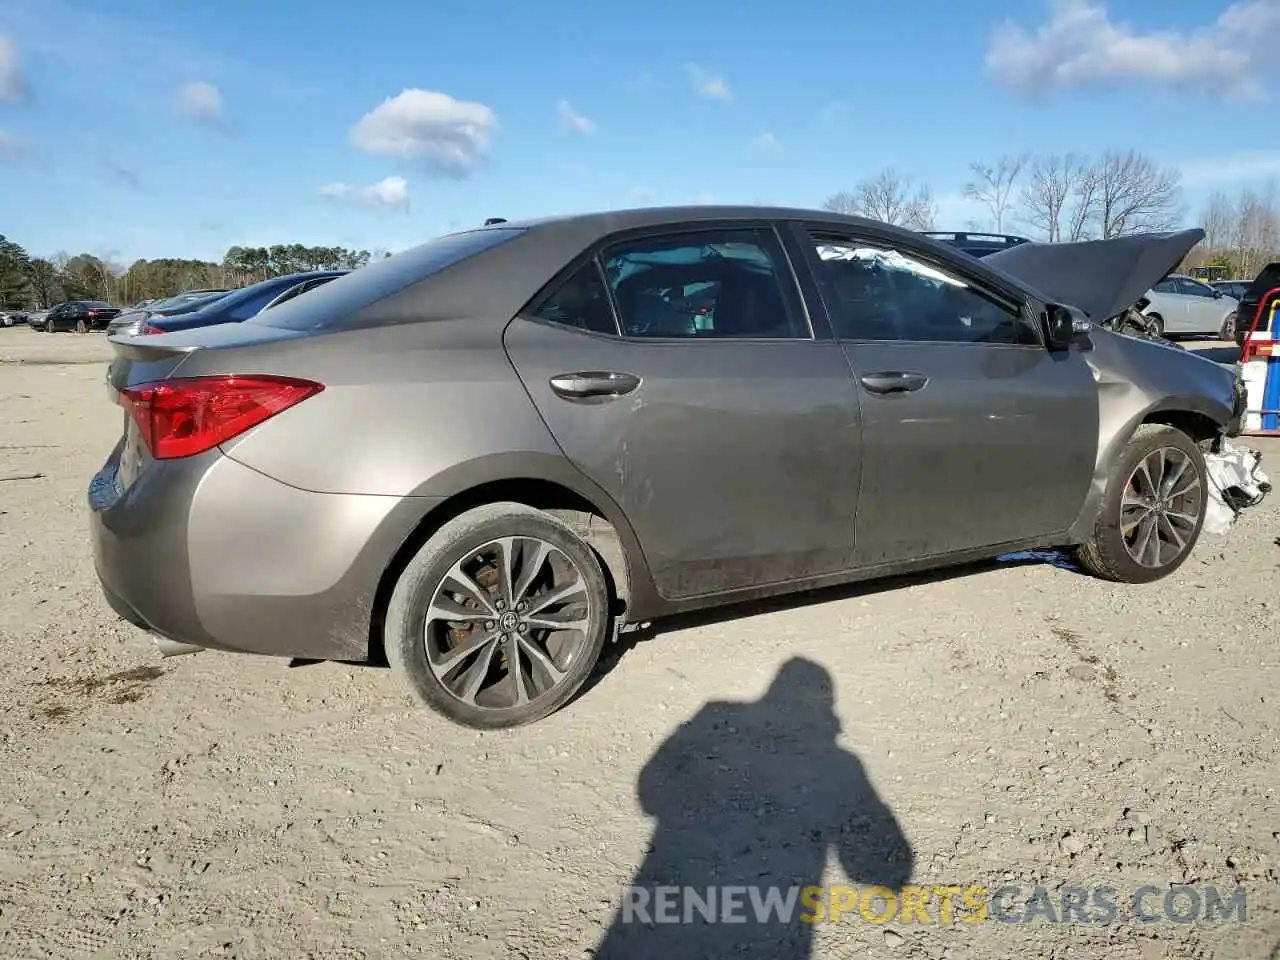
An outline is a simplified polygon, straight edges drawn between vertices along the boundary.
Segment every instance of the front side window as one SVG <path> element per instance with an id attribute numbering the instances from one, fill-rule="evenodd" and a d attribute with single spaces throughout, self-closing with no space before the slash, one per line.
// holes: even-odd
<path id="1" fill-rule="evenodd" d="M 1213 289 L 1194 280 L 1184 279 L 1180 281 L 1183 293 L 1189 295 L 1194 296 L 1211 298 L 1213 295 Z"/>
<path id="2" fill-rule="evenodd" d="M 1019 345 L 1037 345 L 1041 342 L 1033 329 L 1013 310 L 981 293 L 960 277 L 892 248 L 843 240 L 817 238 L 816 245 L 818 279 L 838 337 L 851 340 L 944 342 Z"/>
<path id="3" fill-rule="evenodd" d="M 619 315 L 623 336 L 645 338 L 811 339 L 808 324 L 795 298 L 785 255 L 772 230 L 746 228 L 689 233 L 624 242 L 606 250 L 601 258 Z"/>

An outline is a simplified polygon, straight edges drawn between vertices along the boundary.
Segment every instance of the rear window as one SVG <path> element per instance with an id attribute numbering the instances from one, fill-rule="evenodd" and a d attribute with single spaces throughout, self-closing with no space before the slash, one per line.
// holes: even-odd
<path id="1" fill-rule="evenodd" d="M 491 249 L 522 234 L 523 228 L 488 227 L 481 229 L 446 235 L 387 258 L 375 261 L 313 291 L 308 296 L 294 298 L 258 315 L 247 322 L 300 331 L 323 329 L 348 318 L 363 308 L 408 286 L 471 257 Z"/>

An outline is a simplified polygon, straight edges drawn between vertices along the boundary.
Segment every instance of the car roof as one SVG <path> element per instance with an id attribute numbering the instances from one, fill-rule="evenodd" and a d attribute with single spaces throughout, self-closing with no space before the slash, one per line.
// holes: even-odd
<path id="1" fill-rule="evenodd" d="M 488 230 L 529 230 L 555 227 L 594 228 L 603 236 L 622 230 L 661 226 L 669 224 L 742 220 L 817 220 L 916 236 L 925 235 L 868 218 L 837 213 L 832 211 L 804 208 L 746 205 L 686 205 L 647 207 L 512 220 L 474 228 L 468 232 Z"/>

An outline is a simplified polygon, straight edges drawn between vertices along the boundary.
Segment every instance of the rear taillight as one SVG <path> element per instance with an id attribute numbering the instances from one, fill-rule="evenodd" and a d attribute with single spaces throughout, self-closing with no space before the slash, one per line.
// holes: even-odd
<path id="1" fill-rule="evenodd" d="M 150 335 L 161 334 L 165 332 L 164 330 L 158 327 L 144 321 L 138 331 L 138 335 Z"/>
<path id="2" fill-rule="evenodd" d="M 120 402 L 130 412 L 152 456 L 157 459 L 175 459 L 202 453 L 236 436 L 324 389 L 323 385 L 311 381 L 266 375 L 231 375 L 173 379 L 120 390 Z"/>

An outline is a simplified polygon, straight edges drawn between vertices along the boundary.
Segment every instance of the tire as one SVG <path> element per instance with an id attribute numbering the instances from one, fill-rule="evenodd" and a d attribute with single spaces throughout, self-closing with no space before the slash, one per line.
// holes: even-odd
<path id="1" fill-rule="evenodd" d="M 1158 313 L 1150 313 L 1146 315 L 1150 324 L 1150 329 L 1153 336 L 1158 339 L 1165 339 L 1165 331 L 1163 318 Z"/>
<path id="2" fill-rule="evenodd" d="M 78 334 L 84 334 L 88 332 L 88 327 L 86 323 L 83 319 L 78 319 L 75 325 L 75 332 Z"/>
<path id="3" fill-rule="evenodd" d="M 1234 311 L 1225 317 L 1219 332 L 1219 338 L 1224 341 L 1234 342 L 1236 331 L 1236 316 Z"/>
<path id="4" fill-rule="evenodd" d="M 420 702 L 458 724 L 479 729 L 497 729 L 531 724 L 558 710 L 578 692 L 596 664 L 610 627 L 610 592 L 597 554 L 563 522 L 541 511 L 517 503 L 497 503 L 473 509 L 446 523 L 420 548 L 401 575 L 390 598 L 384 626 L 384 648 L 391 667 Z M 493 552 L 502 541 L 519 544 L 507 566 L 520 568 L 511 587 L 503 588 L 499 562 L 487 563 L 472 575 L 471 586 L 485 592 L 489 612 L 482 611 L 478 600 L 459 601 L 462 590 L 448 590 L 441 599 L 453 610 L 467 614 L 468 632 L 460 639 L 463 630 L 429 614 L 440 591 L 463 584 L 450 572 L 468 568 L 480 556 L 496 556 Z M 537 601 L 566 590 L 575 598 L 565 608 L 586 611 L 572 616 L 582 629 L 555 631 L 536 626 Z M 474 632 L 486 637 L 453 664 L 440 663 Z M 484 657 L 486 678 L 498 673 L 497 682 L 482 682 L 467 700 L 467 680 L 474 680 Z M 526 597 L 528 612 L 518 617 L 515 608 L 504 608 L 503 594 Z M 505 667 L 514 648 L 521 668 L 516 679 Z M 535 578 L 520 591 L 521 581 L 531 569 Z M 568 572 L 563 587 L 548 578 Z M 544 616 L 566 622 L 557 610 Z M 549 664 L 559 675 L 558 679 L 541 664 Z M 548 548 L 545 558 L 537 542 Z"/>
<path id="5" fill-rule="evenodd" d="M 1176 571 L 1192 552 L 1202 529 L 1209 498 L 1208 479 L 1203 454 L 1197 444 L 1181 430 L 1162 424 L 1143 424 L 1137 430 L 1113 469 L 1090 536 L 1076 551 L 1078 560 L 1087 571 L 1101 579 L 1129 583 L 1146 583 L 1161 579 Z M 1123 503 L 1131 479 L 1144 461 L 1148 462 L 1148 476 L 1153 455 L 1162 450 L 1166 459 L 1174 463 L 1178 459 L 1167 451 L 1177 451 L 1185 458 L 1184 467 L 1172 489 L 1176 491 L 1186 484 L 1199 493 L 1193 513 L 1189 499 L 1174 497 L 1172 506 L 1179 508 L 1175 516 L 1193 516 L 1193 522 L 1166 520 L 1167 526 L 1161 526 L 1158 516 L 1154 521 L 1157 540 L 1155 563 L 1139 562 L 1132 553 L 1121 525 Z M 1144 508 L 1131 506 L 1129 524 L 1136 549 L 1143 530 L 1142 522 L 1133 527 L 1135 517 Z M 1165 544 L 1177 544 L 1168 535 L 1169 529 L 1184 540 L 1181 550 L 1165 559 Z M 1195 481 L 1186 482 L 1187 470 L 1194 470 Z"/>

